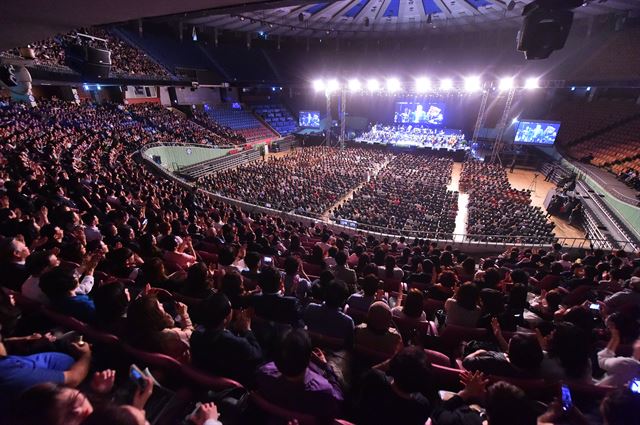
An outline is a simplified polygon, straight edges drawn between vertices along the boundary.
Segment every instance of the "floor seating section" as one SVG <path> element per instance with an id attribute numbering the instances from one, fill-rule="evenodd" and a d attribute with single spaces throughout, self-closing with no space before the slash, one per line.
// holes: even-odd
<path id="1" fill-rule="evenodd" d="M 211 117 L 217 122 L 222 125 L 230 128 L 245 137 L 247 142 L 268 141 L 275 139 L 276 135 L 266 127 L 250 112 L 245 110 L 241 110 L 224 108 L 211 108 L 208 112 Z"/>
<path id="2" fill-rule="evenodd" d="M 295 119 L 287 109 L 283 105 L 277 104 L 273 104 L 269 105 L 258 105 L 253 108 L 254 113 L 260 116 L 274 129 L 282 136 L 285 136 L 295 131 L 297 125 Z"/>

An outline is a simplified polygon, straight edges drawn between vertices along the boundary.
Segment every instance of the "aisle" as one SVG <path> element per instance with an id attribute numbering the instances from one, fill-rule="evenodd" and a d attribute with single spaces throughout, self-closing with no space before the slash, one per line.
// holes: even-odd
<path id="1" fill-rule="evenodd" d="M 466 234 L 467 221 L 468 209 L 469 195 L 465 193 L 459 193 L 458 202 L 458 211 L 456 216 L 454 234 L 461 236 L 455 237 L 456 241 L 462 238 L 462 235 Z M 459 184 L 462 167 L 462 163 L 458 162 L 454 162 L 452 172 L 451 182 L 446 189 L 453 191 L 459 191 Z"/>

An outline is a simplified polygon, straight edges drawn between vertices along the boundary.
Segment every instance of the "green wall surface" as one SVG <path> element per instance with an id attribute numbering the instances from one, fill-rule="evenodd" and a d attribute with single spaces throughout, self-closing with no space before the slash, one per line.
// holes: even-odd
<path id="1" fill-rule="evenodd" d="M 156 155 L 160 156 L 163 166 L 170 171 L 175 171 L 181 168 L 201 162 L 217 158 L 226 155 L 231 149 L 224 149 L 208 147 L 184 146 L 156 146 L 148 149 L 144 153 L 147 157 L 151 158 Z"/>

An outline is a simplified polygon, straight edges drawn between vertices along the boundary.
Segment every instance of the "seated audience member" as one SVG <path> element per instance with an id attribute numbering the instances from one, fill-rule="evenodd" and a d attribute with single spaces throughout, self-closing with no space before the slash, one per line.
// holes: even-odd
<path id="1" fill-rule="evenodd" d="M 177 237 L 172 235 L 169 235 L 162 239 L 162 246 L 165 250 L 163 257 L 164 260 L 176 265 L 185 270 L 197 261 L 195 249 L 194 251 L 190 237 L 185 238 L 181 243 L 179 243 Z"/>
<path id="2" fill-rule="evenodd" d="M 627 306 L 638 305 L 640 304 L 640 277 L 637 275 L 640 274 L 640 270 L 636 270 L 633 277 L 629 280 L 628 288 L 609 296 L 605 300 L 606 313 L 609 314 L 620 311 Z"/>
<path id="3" fill-rule="evenodd" d="M 145 410 L 137 406 L 143 403 L 135 399 L 132 405 L 120 405 L 112 404 L 98 405 L 82 423 L 82 425 L 141 425 L 150 424 L 147 420 Z M 188 423 L 195 425 L 223 425 L 218 419 L 219 415 L 217 407 L 214 403 L 199 404 L 198 409 L 187 418 Z"/>
<path id="4" fill-rule="evenodd" d="M 598 364 L 600 368 L 606 372 L 605 376 L 599 381 L 598 385 L 617 386 L 627 385 L 631 380 L 640 378 L 640 338 L 633 343 L 633 351 L 631 357 L 616 357 L 616 352 L 620 344 L 620 332 L 614 325 L 610 324 L 609 329 L 611 333 L 610 339 L 606 347 L 602 350 L 598 352 Z"/>
<path id="5" fill-rule="evenodd" d="M 187 270 L 186 278 L 178 288 L 178 292 L 188 297 L 203 299 L 209 297 L 213 292 L 213 283 L 209 276 L 209 272 L 206 264 L 202 262 L 197 262 L 189 267 Z"/>
<path id="6" fill-rule="evenodd" d="M 58 266 L 60 263 L 57 257 L 53 254 L 43 251 L 31 254 L 26 261 L 26 268 L 30 275 L 22 285 L 21 290 L 22 295 L 26 297 L 44 304 L 49 304 L 49 300 L 39 286 L 41 274 L 50 269 Z"/>
<path id="7" fill-rule="evenodd" d="M 545 356 L 540 368 L 540 376 L 545 379 L 554 380 L 570 379 L 590 383 L 592 382 L 592 367 L 590 358 L 591 346 L 589 335 L 583 330 L 577 326 L 567 322 L 562 322 L 555 325 L 555 329 L 546 338 Z"/>
<path id="8" fill-rule="evenodd" d="M 520 388 L 503 381 L 496 382 L 487 388 L 488 381 L 481 372 L 463 372 L 460 377 L 465 387 L 452 397 L 448 399 L 435 408 L 431 418 L 434 425 L 446 424 L 475 425 L 536 425 L 537 417 L 532 402 Z M 470 405 L 483 401 L 487 418 L 483 421 L 478 410 L 470 408 Z"/>
<path id="9" fill-rule="evenodd" d="M 427 289 L 426 296 L 427 298 L 440 301 L 445 301 L 454 295 L 454 289 L 457 284 L 457 278 L 454 272 L 448 271 L 443 271 L 439 277 L 436 284 L 431 287 Z"/>
<path id="10" fill-rule="evenodd" d="M 479 291 L 475 284 L 471 283 L 465 283 L 458 288 L 453 298 L 449 298 L 445 303 L 444 309 L 446 313 L 446 324 L 468 327 L 476 327 L 481 313 L 480 309 L 477 304 L 479 299 Z"/>
<path id="11" fill-rule="evenodd" d="M 496 319 L 493 320 L 494 334 L 501 348 L 506 348 L 505 352 L 479 350 L 465 357 L 463 361 L 464 368 L 471 371 L 479 371 L 486 374 L 504 377 L 527 378 L 531 378 L 536 377 L 538 370 L 543 359 L 543 351 L 535 335 L 518 333 L 514 334 L 507 344 L 503 337 L 499 326 Z"/>
<path id="12" fill-rule="evenodd" d="M 412 271 L 407 278 L 407 284 L 408 288 L 415 288 L 423 290 L 432 286 L 435 282 L 437 275 L 432 261 L 428 259 L 421 260 L 421 256 L 413 256 L 412 260 L 416 265 L 415 271 Z"/>
<path id="13" fill-rule="evenodd" d="M 257 282 L 259 280 L 261 259 L 261 255 L 257 252 L 253 251 L 248 251 L 244 258 L 244 263 L 247 268 L 241 271 L 242 276 L 246 279 Z"/>
<path id="14" fill-rule="evenodd" d="M 138 274 L 137 282 L 144 284 L 150 284 L 152 287 L 165 289 L 171 291 L 177 291 L 182 285 L 179 279 L 184 277 L 184 271 L 179 271 L 167 275 L 165 265 L 162 259 L 154 257 L 147 260 L 142 266 L 142 273 Z"/>
<path id="15" fill-rule="evenodd" d="M 280 292 L 282 288 L 281 273 L 274 268 L 270 267 L 262 270 L 260 274 L 259 284 L 262 290 L 262 294 L 257 294 L 252 296 L 249 301 L 251 306 L 254 308 L 256 315 L 264 319 L 296 326 L 300 325 L 300 306 L 298 301 L 295 297 L 283 296 Z"/>
<path id="16" fill-rule="evenodd" d="M 401 268 L 397 267 L 395 257 L 388 255 L 384 258 L 384 266 L 378 266 L 378 274 L 379 278 L 383 279 L 394 280 L 398 281 L 402 280 L 404 276 L 404 272 Z"/>
<path id="17" fill-rule="evenodd" d="M 376 301 L 383 301 L 383 299 L 378 299 L 377 293 L 379 288 L 380 282 L 376 275 L 370 274 L 362 280 L 362 290 L 361 292 L 350 295 L 347 301 L 348 308 L 356 310 L 362 313 L 367 313 L 371 304 Z"/>
<path id="18" fill-rule="evenodd" d="M 159 352 L 180 360 L 186 360 L 190 359 L 189 348 L 189 341 L 193 328 L 186 305 L 178 302 L 174 302 L 175 309 L 180 318 L 178 323 L 165 310 L 163 305 L 155 295 L 142 295 L 132 302 L 127 310 L 126 331 L 125 336 L 129 343 L 140 349 Z"/>
<path id="19" fill-rule="evenodd" d="M 11 408 L 9 425 L 81 425 L 94 411 L 93 405 L 83 393 L 73 388 L 69 388 L 61 385 L 55 381 L 46 381 L 33 386 L 21 394 Z"/>
<path id="20" fill-rule="evenodd" d="M 424 350 L 419 347 L 414 346 L 404 348 L 393 356 L 388 363 L 388 375 L 380 369 L 375 368 L 368 371 L 362 380 L 361 390 L 356 405 L 357 423 L 363 425 L 383 425 L 396 423 L 406 425 L 424 425 L 429 417 L 433 406 L 438 400 L 437 394 L 432 385 L 431 365 Z"/>
<path id="21" fill-rule="evenodd" d="M 127 308 L 130 302 L 130 295 L 128 290 L 121 281 L 103 284 L 95 290 L 93 296 L 94 306 L 95 304 L 96 321 L 94 326 L 113 334 L 122 335 L 125 329 Z"/>
<path id="22" fill-rule="evenodd" d="M 335 255 L 335 259 L 336 265 L 332 269 L 333 272 L 336 279 L 344 281 L 347 285 L 350 294 L 351 293 L 355 292 L 357 281 L 357 276 L 355 271 L 347 266 L 347 253 L 344 251 L 340 251 Z"/>
<path id="23" fill-rule="evenodd" d="M 338 385 L 335 373 L 327 362 L 321 350 L 312 348 L 311 342 L 307 334 L 304 330 L 295 329 L 290 331 L 283 337 L 275 354 L 274 361 L 266 364 L 259 368 L 256 379 L 257 391 L 265 398 L 281 407 L 302 413 L 312 415 L 320 419 L 331 419 L 339 416 L 342 409 L 343 397 L 342 390 Z"/>
<path id="24" fill-rule="evenodd" d="M 311 295 L 311 283 L 306 275 L 303 271 L 302 274 L 307 277 L 307 278 L 300 276 L 300 260 L 294 257 L 287 257 L 284 262 L 284 267 L 283 265 L 284 273 L 283 279 L 284 287 L 284 295 L 289 296 L 294 296 L 302 300 Z"/>
<path id="25" fill-rule="evenodd" d="M 361 324 L 356 328 L 354 341 L 355 345 L 369 350 L 387 354 L 390 356 L 397 352 L 402 346 L 402 338 L 395 328 L 392 328 L 392 315 L 390 307 L 385 303 L 381 301 L 375 301 L 370 307 L 367 314 L 366 323 Z"/>
<path id="26" fill-rule="evenodd" d="M 416 289 L 411 289 L 403 300 L 402 306 L 397 306 L 392 309 L 392 315 L 399 318 L 420 321 L 426 321 L 426 315 L 423 309 L 424 296 L 423 296 L 422 292 Z"/>
<path id="27" fill-rule="evenodd" d="M 79 286 L 78 280 L 74 275 L 72 271 L 66 270 L 61 267 L 57 267 L 45 273 L 40 278 L 40 288 L 50 301 L 52 306 L 61 313 L 66 314 L 86 323 L 95 323 L 96 316 L 95 311 L 95 306 L 93 300 L 86 295 L 76 293 Z M 93 277 L 86 274 L 85 279 L 90 277 L 93 284 Z M 94 270 L 85 270 L 85 273 L 92 273 Z"/>
<path id="28" fill-rule="evenodd" d="M 342 341 L 345 347 L 351 346 L 354 332 L 354 323 L 352 318 L 342 312 L 348 292 L 347 285 L 342 281 L 334 279 L 327 285 L 324 295 L 324 301 L 322 305 L 313 303 L 309 304 L 305 309 L 303 315 L 303 319 L 309 331 L 324 336 L 339 339 Z"/>
<path id="29" fill-rule="evenodd" d="M 5 415 L 10 404 L 24 391 L 37 384 L 44 383 L 58 384 L 73 388 L 81 384 L 89 372 L 91 360 L 91 351 L 88 343 L 79 344 L 74 342 L 70 346 L 72 356 L 56 352 L 45 352 L 24 356 L 16 356 L 8 354 L 3 343 L 0 341 L 0 406 Z"/>
<path id="30" fill-rule="evenodd" d="M 464 260 L 460 265 L 455 267 L 455 271 L 460 281 L 463 282 L 473 281 L 476 271 L 476 263 L 473 258 L 469 257 Z"/>
<path id="31" fill-rule="evenodd" d="M 3 277 L 3 286 L 16 291 L 19 291 L 22 284 L 29 277 L 29 273 L 26 267 L 26 259 L 30 256 L 30 251 L 22 239 L 14 237 L 5 240 L 1 249 L 2 259 L 0 265 L 0 272 Z"/>
<path id="32" fill-rule="evenodd" d="M 246 310 L 237 315 L 233 329 L 230 328 L 232 317 L 232 305 L 224 294 L 218 293 L 208 297 L 202 306 L 203 316 L 202 322 L 191 335 L 190 341 L 193 364 L 202 369 L 215 375 L 227 377 L 238 381 L 246 385 L 251 384 L 255 370 L 262 358 L 262 352 L 259 344 L 251 330 L 251 320 Z"/>
<path id="33" fill-rule="evenodd" d="M 220 285 L 219 292 L 226 295 L 231 304 L 233 310 L 240 310 L 246 308 L 249 304 L 250 299 L 244 287 L 242 276 L 237 272 L 231 272 L 224 275 L 220 281 Z"/>

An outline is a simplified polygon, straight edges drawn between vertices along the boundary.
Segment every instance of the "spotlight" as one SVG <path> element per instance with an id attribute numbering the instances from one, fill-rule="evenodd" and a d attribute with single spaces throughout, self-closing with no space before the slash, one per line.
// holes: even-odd
<path id="1" fill-rule="evenodd" d="M 359 80 L 357 79 L 350 79 L 348 82 L 348 87 L 350 91 L 355 92 L 360 91 L 361 89 L 361 84 Z"/>
<path id="2" fill-rule="evenodd" d="M 512 89 L 514 86 L 514 81 L 513 77 L 503 77 L 499 82 L 499 90 L 504 91 Z"/>
<path id="3" fill-rule="evenodd" d="M 396 78 L 388 78 L 386 82 L 386 86 L 388 91 L 392 93 L 397 92 L 401 90 L 401 85 L 400 81 Z"/>
<path id="4" fill-rule="evenodd" d="M 451 79 L 447 78 L 440 81 L 440 89 L 444 91 L 447 91 L 452 89 L 453 87 L 453 82 Z"/>
<path id="5" fill-rule="evenodd" d="M 530 77 L 532 78 L 528 78 L 525 83 L 525 89 L 535 89 L 539 88 L 539 79 L 534 77 Z"/>
<path id="6" fill-rule="evenodd" d="M 367 82 L 367 89 L 372 92 L 378 91 L 380 87 L 379 86 L 379 82 L 375 79 L 369 79 Z"/>
<path id="7" fill-rule="evenodd" d="M 428 78 L 420 77 L 422 78 L 417 78 L 415 82 L 415 88 L 416 92 L 423 93 L 429 91 L 431 88 L 431 83 L 429 79 Z"/>
<path id="8" fill-rule="evenodd" d="M 245 17 L 244 16 L 240 16 L 240 21 L 244 21 L 245 19 Z"/>
<path id="9" fill-rule="evenodd" d="M 316 92 L 319 92 L 325 90 L 325 84 L 323 80 L 319 79 L 320 80 L 315 80 L 313 83 L 313 87 Z"/>
<path id="10" fill-rule="evenodd" d="M 101 85 L 99 84 L 96 85 L 97 90 L 101 90 Z"/>
<path id="11" fill-rule="evenodd" d="M 587 92 L 590 92 L 591 91 L 591 87 L 589 85 L 586 89 Z"/>
<path id="12" fill-rule="evenodd" d="M 465 91 L 469 92 L 473 92 L 478 91 L 482 89 L 482 83 L 480 77 L 476 76 L 473 76 L 465 78 L 464 85 Z"/>
<path id="13" fill-rule="evenodd" d="M 340 88 L 339 82 L 335 79 L 332 79 L 327 82 L 326 89 L 327 93 L 330 93 L 336 91 Z"/>
<path id="14" fill-rule="evenodd" d="M 513 118 L 512 123 L 513 126 L 515 124 L 518 123 L 518 117 L 514 117 L 516 118 Z"/>

